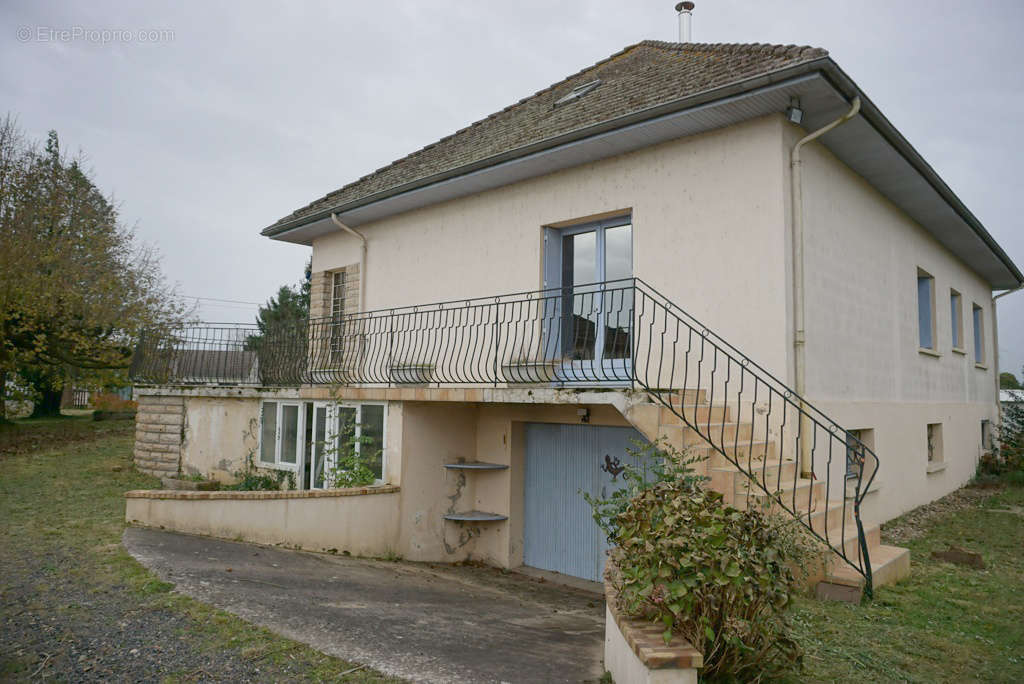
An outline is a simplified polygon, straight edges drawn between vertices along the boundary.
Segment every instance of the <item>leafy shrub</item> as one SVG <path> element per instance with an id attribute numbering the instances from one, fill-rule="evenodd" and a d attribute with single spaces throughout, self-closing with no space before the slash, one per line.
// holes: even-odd
<path id="1" fill-rule="evenodd" d="M 244 468 L 233 475 L 239 480 L 235 484 L 223 487 L 223 489 L 238 491 L 277 491 L 285 489 L 290 490 L 296 489 L 295 472 L 275 469 L 258 469 L 254 463 L 253 454 L 249 453 L 246 459 Z"/>
<path id="2" fill-rule="evenodd" d="M 662 462 L 651 469 L 654 477 L 648 480 L 633 467 L 625 470 L 626 487 L 603 501 L 588 497 L 596 520 L 613 543 L 609 576 L 618 593 L 619 610 L 632 617 L 641 617 L 663 624 L 666 643 L 676 633 L 702 651 L 704 658 L 703 678 L 748 681 L 776 678 L 801 662 L 802 652 L 792 633 L 787 614 L 794 593 L 800 591 L 806 578 L 802 570 L 813 554 L 821 554 L 794 520 L 754 510 L 742 511 L 723 505 L 721 494 L 705 488 L 706 479 L 693 474 L 692 460 L 675 450 L 654 444 L 642 448 L 637 456 Z"/>
<path id="3" fill-rule="evenodd" d="M 327 462 L 334 464 L 326 469 L 326 479 L 330 487 L 338 488 L 361 487 L 373 484 L 376 480 L 376 474 L 372 466 L 379 458 L 379 448 L 369 436 L 356 437 L 355 422 L 342 420 L 340 439 L 328 441 L 338 446 L 331 446 L 324 450 L 328 457 Z"/>
<path id="4" fill-rule="evenodd" d="M 1011 403 L 1002 410 L 1001 423 L 996 430 L 997 438 L 991 450 L 983 454 L 978 463 L 977 474 L 979 480 L 998 480 L 1024 487 L 1024 403 Z"/>

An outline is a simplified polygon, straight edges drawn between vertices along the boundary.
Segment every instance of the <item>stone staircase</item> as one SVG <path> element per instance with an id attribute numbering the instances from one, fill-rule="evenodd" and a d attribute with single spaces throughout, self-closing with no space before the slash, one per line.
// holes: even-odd
<path id="1" fill-rule="evenodd" d="M 709 403 L 706 390 L 691 390 L 657 393 L 660 400 L 634 404 L 627 411 L 627 419 L 650 440 L 660 439 L 669 445 L 698 457 L 697 471 L 707 477 L 711 488 L 721 493 L 726 504 L 742 510 L 754 507 L 796 513 L 804 524 L 826 540 L 833 552 L 824 552 L 820 566 L 813 568 L 809 580 L 819 598 L 856 602 L 860 600 L 865 586 L 865 577 L 842 557 L 860 560 L 861 553 L 852 497 L 826 497 L 826 482 L 797 473 L 798 465 L 792 457 L 780 455 L 773 439 L 753 435 L 753 424 L 734 420 L 734 407 Z M 881 544 L 879 525 L 864 528 L 875 588 L 892 583 L 908 575 L 910 568 L 910 553 L 908 549 Z M 743 412 L 749 416 L 753 411 L 748 408 Z"/>

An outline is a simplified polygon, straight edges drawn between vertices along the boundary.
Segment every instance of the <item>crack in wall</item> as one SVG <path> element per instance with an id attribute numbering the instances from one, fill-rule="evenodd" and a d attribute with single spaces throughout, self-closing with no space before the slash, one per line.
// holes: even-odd
<path id="1" fill-rule="evenodd" d="M 464 523 L 459 523 L 461 528 L 457 541 L 453 547 L 447 540 L 447 531 L 443 529 L 442 536 L 442 543 L 447 554 L 452 556 L 468 544 L 475 537 L 480 536 L 482 530 L 478 527 L 472 528 L 463 527 Z M 466 474 L 460 471 L 457 478 L 454 493 L 446 497 L 451 502 L 445 513 L 452 514 L 456 513 L 456 504 L 462 498 L 467 481 Z"/>

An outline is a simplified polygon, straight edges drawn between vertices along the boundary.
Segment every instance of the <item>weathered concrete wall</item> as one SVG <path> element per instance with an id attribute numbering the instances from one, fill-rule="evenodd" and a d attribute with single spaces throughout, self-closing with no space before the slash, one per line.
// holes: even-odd
<path id="1" fill-rule="evenodd" d="M 131 524 L 164 528 L 187 533 L 316 551 L 346 552 L 363 556 L 384 556 L 394 552 L 397 542 L 399 495 L 395 487 L 373 488 L 324 492 L 186 492 L 146 491 L 128 492 L 126 500 L 126 521 Z"/>
<path id="2" fill-rule="evenodd" d="M 200 474 L 207 478 L 227 482 L 233 481 L 235 473 L 243 469 L 247 457 L 251 454 L 258 458 L 259 438 L 259 417 L 260 403 L 259 399 L 188 397 L 185 401 L 184 437 L 181 448 L 181 469 L 184 474 Z"/>
<path id="3" fill-rule="evenodd" d="M 141 395 L 138 399 L 138 411 L 136 417 L 136 432 L 134 454 L 135 466 L 142 472 L 158 476 L 172 475 L 178 472 L 184 424 L 184 401 L 182 397 L 173 396 Z"/>
<path id="4" fill-rule="evenodd" d="M 462 560 L 473 554 L 479 530 L 473 526 L 447 522 L 442 517 L 447 512 L 472 510 L 475 476 L 445 469 L 442 464 L 476 460 L 476 427 L 478 408 L 472 404 L 406 402 L 402 406 L 400 470 L 400 483 L 402 487 L 399 549 L 405 558 L 413 560 L 452 562 Z"/>

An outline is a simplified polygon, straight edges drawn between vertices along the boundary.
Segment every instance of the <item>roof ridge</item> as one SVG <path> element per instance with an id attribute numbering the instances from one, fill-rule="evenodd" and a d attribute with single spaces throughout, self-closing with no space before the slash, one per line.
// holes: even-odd
<path id="1" fill-rule="evenodd" d="M 682 51 L 696 48 L 702 51 L 713 51 L 727 53 L 747 52 L 752 53 L 794 53 L 798 55 L 805 52 L 814 53 L 815 57 L 829 55 L 828 51 L 823 48 L 807 45 L 759 43 L 686 43 L 646 39 L 635 45 Z"/>

